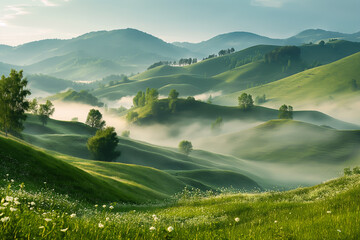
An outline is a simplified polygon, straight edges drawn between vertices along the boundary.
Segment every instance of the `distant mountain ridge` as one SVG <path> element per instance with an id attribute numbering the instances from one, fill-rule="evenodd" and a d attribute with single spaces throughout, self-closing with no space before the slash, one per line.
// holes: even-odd
<path id="1" fill-rule="evenodd" d="M 199 43 L 179 42 L 175 42 L 172 44 L 182 47 L 187 48 L 192 51 L 202 53 L 206 55 L 208 54 L 217 53 L 221 49 L 225 49 L 233 47 L 238 51 L 256 45 L 300 45 L 310 43 L 310 42 L 315 43 L 321 41 L 321 40 L 338 39 L 357 42 L 360 42 L 360 32 L 355 33 L 351 34 L 347 34 L 338 32 L 328 31 L 320 29 L 307 29 L 294 36 L 284 39 L 276 39 L 263 36 L 248 32 L 232 32 L 218 35 L 208 40 Z"/>

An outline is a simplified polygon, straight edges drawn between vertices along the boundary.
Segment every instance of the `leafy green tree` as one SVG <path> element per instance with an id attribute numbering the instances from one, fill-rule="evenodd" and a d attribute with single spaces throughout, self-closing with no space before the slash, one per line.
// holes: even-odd
<path id="1" fill-rule="evenodd" d="M 349 167 L 348 168 L 344 168 L 344 174 L 345 176 L 349 176 L 353 174 L 353 173 Z"/>
<path id="2" fill-rule="evenodd" d="M 324 42 L 323 40 L 319 42 L 320 47 L 321 46 L 324 46 L 325 44 L 325 40 Z"/>
<path id="3" fill-rule="evenodd" d="M 91 109 L 87 115 L 86 124 L 94 128 L 100 129 L 104 128 L 106 124 L 104 120 L 102 119 L 102 115 L 99 110 L 93 109 Z"/>
<path id="4" fill-rule="evenodd" d="M 279 119 L 293 119 L 293 107 L 289 105 L 290 106 L 288 106 L 284 104 L 285 105 L 282 105 L 279 109 L 279 113 L 278 115 Z"/>
<path id="5" fill-rule="evenodd" d="M 148 88 L 146 89 L 145 98 L 145 105 L 150 104 L 157 101 L 159 96 L 159 93 L 157 89 L 153 88 Z"/>
<path id="6" fill-rule="evenodd" d="M 360 167 L 356 166 L 358 167 L 354 167 L 353 170 L 353 174 L 360 174 Z"/>
<path id="7" fill-rule="evenodd" d="M 178 99 L 179 94 L 180 93 L 175 90 L 175 89 L 171 89 L 169 94 L 168 98 L 174 100 Z"/>
<path id="8" fill-rule="evenodd" d="M 129 138 L 130 134 L 130 131 L 128 130 L 124 130 L 121 135 L 121 136 L 125 138 Z"/>
<path id="9" fill-rule="evenodd" d="M 135 97 L 133 99 L 133 105 L 136 107 L 141 107 L 145 106 L 145 93 L 141 91 L 139 91 Z"/>
<path id="10" fill-rule="evenodd" d="M 136 121 L 138 117 L 138 113 L 133 111 L 131 111 L 127 113 L 126 118 L 127 122 L 131 123 L 132 122 Z"/>
<path id="11" fill-rule="evenodd" d="M 43 126 L 47 124 L 48 120 L 53 114 L 55 110 L 55 109 L 51 101 L 47 100 L 45 104 L 40 104 L 38 112 L 38 116 L 43 125 Z"/>
<path id="12" fill-rule="evenodd" d="M 26 79 L 27 78 L 23 78 L 23 72 L 21 69 L 18 73 L 16 70 L 12 69 L 8 77 L 2 76 L 0 82 L 0 124 L 7 137 L 8 131 L 13 131 L 18 132 L 23 130 L 23 126 L 22 122 L 25 121 L 26 117 L 25 111 L 29 109 L 29 103 L 26 99 L 26 96 L 31 94 L 29 90 L 25 89 L 28 83 Z"/>
<path id="13" fill-rule="evenodd" d="M 239 98 L 238 96 L 239 105 L 240 109 L 247 110 L 251 109 L 252 107 L 253 109 L 254 103 L 254 102 L 251 95 L 249 94 L 243 93 Z"/>
<path id="14" fill-rule="evenodd" d="M 180 142 L 178 147 L 180 152 L 185 153 L 183 154 L 189 155 L 190 153 L 193 149 L 192 143 L 190 141 L 184 140 Z"/>
<path id="15" fill-rule="evenodd" d="M 111 161 L 116 158 L 120 156 L 121 152 L 117 151 L 116 150 L 119 140 L 116 133 L 114 128 L 112 127 L 108 127 L 104 129 L 99 129 L 93 137 L 89 138 L 87 143 L 87 147 L 96 160 L 105 161 Z"/>
<path id="16" fill-rule="evenodd" d="M 36 98 L 33 99 L 33 100 L 29 102 L 29 106 L 28 110 L 33 114 L 36 115 L 38 112 L 39 106 L 38 102 Z"/>

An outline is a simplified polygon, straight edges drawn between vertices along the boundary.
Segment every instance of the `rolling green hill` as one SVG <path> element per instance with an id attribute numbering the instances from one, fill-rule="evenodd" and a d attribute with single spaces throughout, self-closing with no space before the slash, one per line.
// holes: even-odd
<path id="1" fill-rule="evenodd" d="M 265 94 L 269 100 L 269 103 L 274 106 L 285 103 L 290 104 L 296 107 L 305 104 L 310 104 L 314 106 L 321 103 L 340 103 L 350 101 L 353 97 L 357 97 L 360 89 L 360 81 L 359 77 L 360 73 L 360 53 L 357 53 L 350 56 L 330 64 L 305 71 L 269 84 L 248 89 L 245 91 L 255 96 Z M 225 104 L 236 103 L 237 96 L 238 96 L 243 92 L 237 92 L 235 93 L 219 97 L 214 102 Z"/>
<path id="2" fill-rule="evenodd" d="M 40 150 L 36 150 L 29 145 L 0 136 L 0 157 L 1 167 L 0 172 L 2 176 L 6 175 L 17 181 L 26 183 L 27 189 L 37 190 L 43 188 L 53 188 L 56 193 L 65 194 L 69 195 L 72 199 L 85 200 L 92 203 L 101 202 L 132 202 L 137 203 L 166 198 L 182 189 L 185 185 L 180 181 L 168 174 L 155 169 L 138 166 L 115 163 L 105 163 L 72 158 L 68 156 L 54 157 Z M 2 181 L 1 185 L 7 184 Z"/>
<path id="3" fill-rule="evenodd" d="M 166 95 L 171 88 L 174 88 L 184 96 L 200 94 L 209 91 L 221 91 L 226 94 L 272 82 L 287 77 L 318 65 L 325 64 L 335 61 L 360 51 L 360 43 L 338 40 L 329 42 L 324 45 L 314 44 L 308 44 L 299 47 L 301 51 L 301 59 L 292 61 L 267 63 L 263 61 L 265 54 L 277 48 L 277 46 L 261 45 L 253 47 L 228 55 L 209 59 L 187 66 L 179 67 L 163 65 L 146 71 L 131 78 L 134 82 L 99 89 L 94 91 L 95 96 L 108 98 L 112 100 L 120 98 L 124 96 L 134 95 L 140 90 L 144 91 L 146 87 L 155 88 L 159 88 L 162 94 Z M 198 84 L 198 79 L 202 79 L 200 84 Z"/>
<path id="4" fill-rule="evenodd" d="M 176 149 L 158 146 L 126 138 L 120 138 L 118 149 L 121 151 L 121 155 L 116 161 L 121 163 L 132 164 L 151 167 L 162 170 L 171 170 L 171 174 L 177 171 L 192 170 L 220 170 L 219 174 L 228 175 L 235 175 L 240 179 L 242 175 L 245 178 L 233 187 L 240 186 L 244 189 L 249 189 L 255 186 L 253 180 L 247 181 L 248 177 L 261 181 L 261 178 L 257 176 L 244 166 L 240 167 L 233 167 L 234 163 L 242 162 L 241 160 L 229 157 L 221 156 L 214 153 L 209 153 L 202 151 L 195 151 L 193 156 L 187 156 L 181 153 Z M 29 115 L 25 123 L 25 129 L 22 134 L 24 140 L 34 145 L 50 150 L 52 155 L 59 155 L 64 154 L 87 159 L 91 159 L 92 157 L 86 147 L 87 139 L 95 134 L 95 129 L 89 127 L 81 123 L 75 122 L 65 122 L 50 119 L 47 125 L 43 126 L 36 116 Z M 194 184 L 193 187 L 201 187 L 204 189 L 216 189 L 219 185 L 215 178 L 203 184 L 196 180 L 187 178 L 185 182 L 190 185 Z M 84 169 L 90 171 L 94 164 L 90 161 L 84 165 Z M 70 161 L 83 169 L 82 161 Z M 221 170 L 228 170 L 222 173 Z M 68 146 L 71 141 L 71 147 Z M 185 179 L 178 178 L 182 181 Z"/>
<path id="5" fill-rule="evenodd" d="M 59 100 L 65 102 L 73 102 L 87 104 L 92 106 L 96 106 L 101 107 L 105 105 L 101 102 L 94 96 L 87 91 L 83 90 L 82 90 L 78 92 L 70 89 L 68 90 L 48 97 L 46 98 L 52 101 L 55 100 Z"/>
<path id="6" fill-rule="evenodd" d="M 346 166 L 350 162 L 355 161 L 360 162 L 360 151 L 358 147 L 360 143 L 360 130 L 351 131 L 337 130 L 296 121 L 288 120 L 272 120 L 254 128 L 231 134 L 216 137 L 212 139 L 208 138 L 197 144 L 207 150 L 207 146 L 211 146 L 212 151 L 235 156 L 241 158 L 269 162 L 279 162 L 289 164 L 297 164 L 316 163 Z"/>
<path id="7" fill-rule="evenodd" d="M 143 107 L 133 109 L 132 111 L 137 112 L 138 116 L 135 121 L 140 124 L 145 124 L 162 123 L 169 124 L 186 125 L 201 120 L 207 120 L 211 122 L 215 121 L 215 118 L 222 117 L 225 122 L 228 121 L 234 120 L 254 122 L 263 122 L 274 119 L 278 119 L 278 110 L 257 106 L 249 110 L 245 111 L 237 107 L 231 107 L 205 103 L 200 101 L 196 101 L 187 99 L 178 99 L 176 102 L 176 108 L 175 112 L 169 110 L 169 99 L 162 99 L 155 105 L 156 113 L 149 104 Z M 307 122 L 318 125 L 325 125 L 339 129 L 359 129 L 359 126 L 341 121 L 333 118 L 327 115 L 317 111 L 294 111 L 294 119 L 297 120 Z"/>

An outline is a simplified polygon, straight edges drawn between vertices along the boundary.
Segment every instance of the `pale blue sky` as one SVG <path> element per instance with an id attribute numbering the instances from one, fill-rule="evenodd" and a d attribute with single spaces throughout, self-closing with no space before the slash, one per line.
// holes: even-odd
<path id="1" fill-rule="evenodd" d="M 179 41 L 197 42 L 208 39 L 218 34 L 235 31 L 247 31 L 271 37 L 281 38 L 288 37 L 308 28 L 314 28 L 351 33 L 360 31 L 360 0 L 355 0 L 0 0 L 0 44 L 16 45 L 26 42 L 48 38 L 71 38 L 91 31 L 120 29 L 131 27 L 147 32 L 168 42 Z"/>

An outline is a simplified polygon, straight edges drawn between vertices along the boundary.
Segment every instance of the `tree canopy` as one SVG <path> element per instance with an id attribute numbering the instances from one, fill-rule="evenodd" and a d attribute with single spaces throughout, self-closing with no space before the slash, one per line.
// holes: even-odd
<path id="1" fill-rule="evenodd" d="M 251 95 L 246 93 L 243 93 L 242 95 L 238 97 L 239 105 L 240 109 L 247 110 L 251 109 L 252 107 L 253 109 L 254 103 L 254 102 Z"/>
<path id="2" fill-rule="evenodd" d="M 93 109 L 91 109 L 87 115 L 86 124 L 94 128 L 101 129 L 106 125 L 105 121 L 102 119 L 102 115 L 99 110 Z"/>
<path id="3" fill-rule="evenodd" d="M 278 114 L 279 119 L 293 119 L 293 107 L 289 105 L 290 106 L 283 104 L 285 105 L 282 105 L 279 109 L 279 116 Z"/>
<path id="4" fill-rule="evenodd" d="M 25 89 L 28 83 L 26 79 L 27 78 L 23 78 L 23 72 L 21 69 L 18 73 L 16 70 L 12 69 L 8 77 L 2 76 L 0 82 L 0 123 L 2 128 L 6 135 L 10 131 L 18 132 L 23 130 L 23 126 L 22 122 L 27 118 L 25 112 L 29 107 L 29 103 L 26 99 L 27 95 L 31 94 L 29 90 Z"/>
<path id="5" fill-rule="evenodd" d="M 99 129 L 93 137 L 89 138 L 87 143 L 87 147 L 92 154 L 96 160 L 105 161 L 111 161 L 121 155 L 121 152 L 116 150 L 119 140 L 116 133 L 114 128 L 112 127 L 108 127 L 104 129 Z"/>
<path id="6" fill-rule="evenodd" d="M 53 114 L 55 110 L 55 109 L 51 101 L 47 100 L 45 104 L 40 104 L 39 108 L 38 113 L 39 118 L 43 125 L 46 125 L 48 120 Z"/>
<path id="7" fill-rule="evenodd" d="M 192 143 L 190 141 L 184 140 L 180 142 L 178 148 L 179 146 L 179 151 L 187 155 L 191 154 L 190 153 L 193 149 Z"/>

